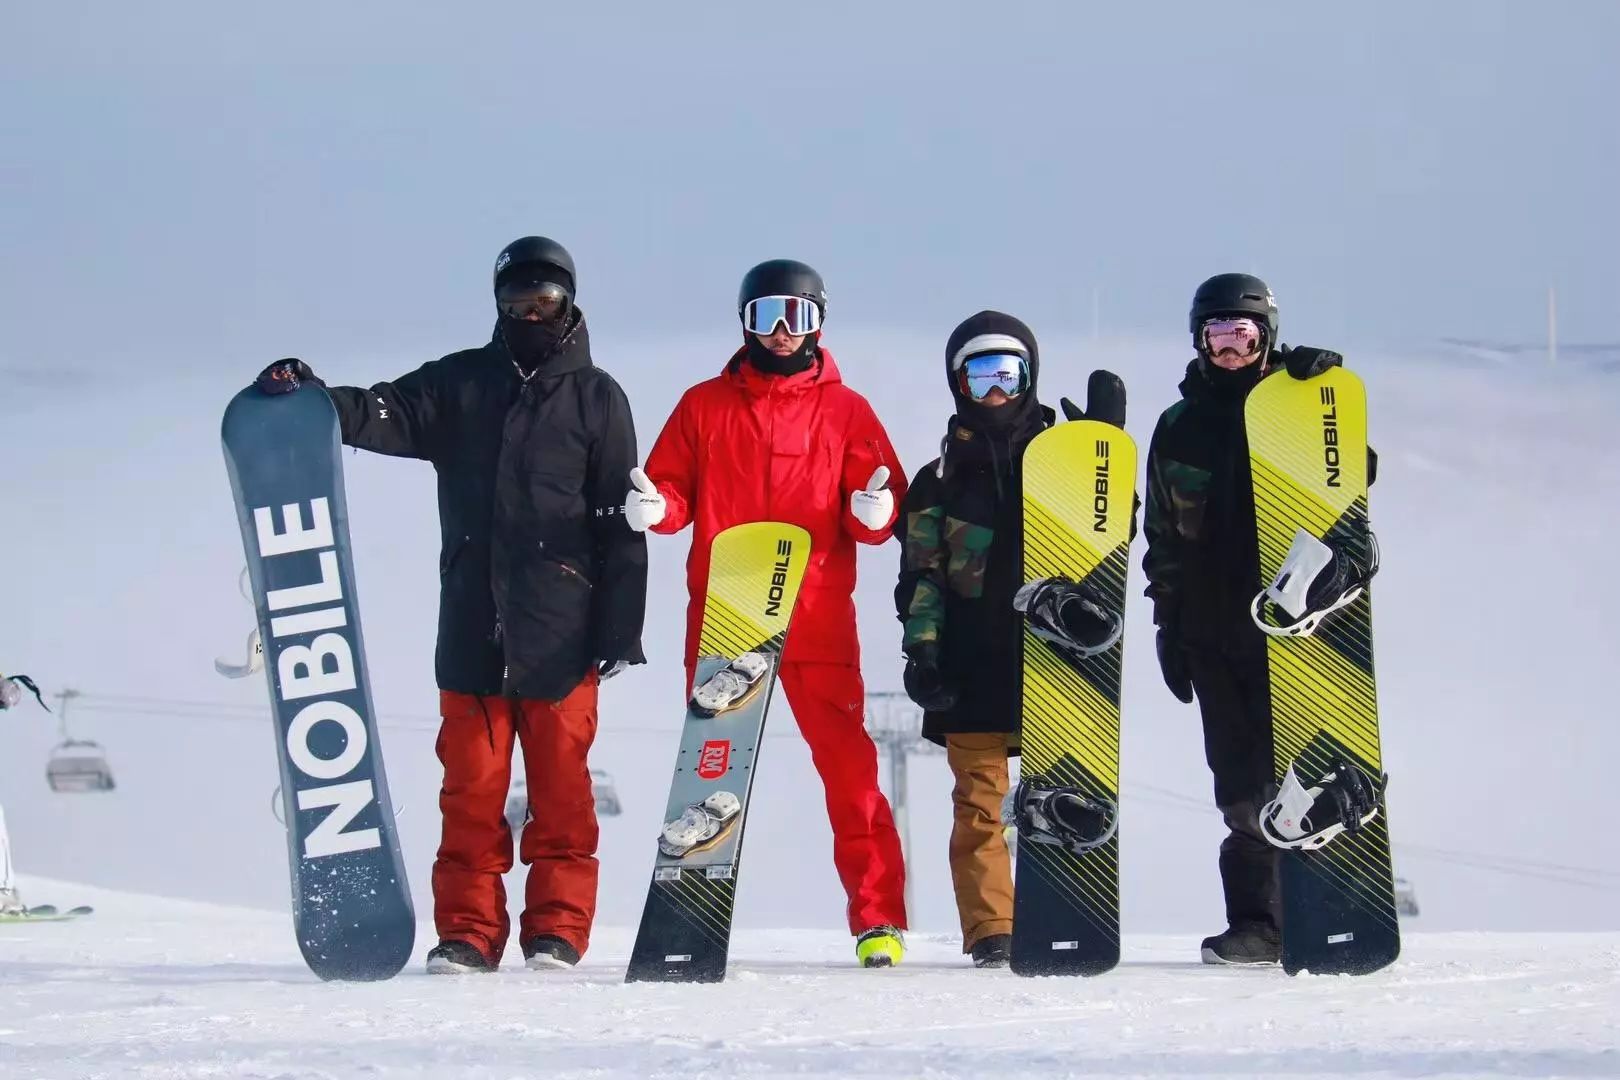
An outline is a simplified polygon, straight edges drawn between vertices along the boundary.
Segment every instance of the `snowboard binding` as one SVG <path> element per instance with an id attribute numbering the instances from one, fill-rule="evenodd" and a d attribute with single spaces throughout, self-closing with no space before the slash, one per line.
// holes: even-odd
<path id="1" fill-rule="evenodd" d="M 691 804 L 674 820 L 665 823 L 658 842 L 660 852 L 667 856 L 679 858 L 714 847 L 726 836 L 740 816 L 741 804 L 737 796 L 730 791 L 717 791 L 699 803 Z"/>
<path id="2" fill-rule="evenodd" d="M 1117 806 L 1111 801 L 1087 794 L 1072 786 L 1049 786 L 1037 780 L 1023 780 L 1004 798 L 1001 823 L 1014 828 L 1033 842 L 1064 847 L 1076 854 L 1083 854 L 1107 843 L 1116 833 L 1118 822 Z"/>
<path id="3" fill-rule="evenodd" d="M 770 661 L 764 653 L 746 651 L 694 690 L 689 705 L 692 712 L 700 717 L 709 718 L 740 708 L 749 702 L 766 683 L 766 677 L 770 670 Z"/>
<path id="4" fill-rule="evenodd" d="M 1300 781 L 1297 761 L 1289 766 L 1278 794 L 1260 810 L 1259 821 L 1262 836 L 1273 846 L 1289 850 L 1314 851 L 1326 845 L 1343 833 L 1356 834 L 1378 814 L 1387 782 L 1387 775 L 1375 778 L 1341 756 L 1334 759 L 1322 774 L 1308 782 Z"/>
<path id="5" fill-rule="evenodd" d="M 1298 532 L 1273 582 L 1255 597 L 1249 608 L 1255 626 L 1270 637 L 1302 637 L 1311 635 L 1328 615 L 1355 602 L 1379 569 L 1379 551 L 1375 536 L 1368 531 L 1367 558 L 1364 564 L 1341 547 L 1325 543 L 1302 528 Z M 1274 622 L 1264 613 L 1269 601 L 1273 616 L 1279 608 L 1294 620 L 1287 623 Z"/>
<path id="6" fill-rule="evenodd" d="M 1120 640 L 1123 630 L 1122 620 L 1108 611 L 1093 590 L 1060 576 L 1037 579 L 1026 583 L 1014 594 L 1013 607 L 1025 615 L 1032 634 L 1049 644 L 1073 664 L 1096 657 L 1110 649 Z"/>

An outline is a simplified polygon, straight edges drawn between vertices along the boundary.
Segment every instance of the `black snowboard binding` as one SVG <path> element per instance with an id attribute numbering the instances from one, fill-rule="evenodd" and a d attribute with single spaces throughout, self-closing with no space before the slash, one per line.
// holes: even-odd
<path id="1" fill-rule="evenodd" d="M 1273 582 L 1253 599 L 1250 610 L 1255 625 L 1268 636 L 1291 637 L 1309 636 L 1328 615 L 1355 602 L 1379 568 L 1379 552 L 1375 536 L 1369 531 L 1365 563 L 1352 556 L 1342 547 L 1326 543 L 1300 528 Z M 1279 608 L 1293 618 L 1292 622 L 1280 623 L 1271 621 Z"/>
<path id="2" fill-rule="evenodd" d="M 1378 814 L 1388 779 L 1386 775 L 1374 777 L 1341 756 L 1333 760 L 1320 776 L 1307 781 L 1300 780 L 1297 761 L 1290 765 L 1278 794 L 1260 810 L 1259 821 L 1262 834 L 1268 843 L 1283 849 L 1313 851 L 1321 848 L 1343 833 L 1354 835 Z"/>
<path id="3" fill-rule="evenodd" d="M 1123 628 L 1122 620 L 1109 612 L 1093 591 L 1060 576 L 1039 579 L 1026 583 L 1015 593 L 1013 607 L 1025 615 L 1032 633 L 1050 644 L 1074 664 L 1103 654 L 1121 639 Z"/>
<path id="4" fill-rule="evenodd" d="M 1016 785 L 1003 802 L 1002 822 L 1034 842 L 1065 847 L 1079 855 L 1106 844 L 1116 833 L 1118 821 L 1117 806 L 1108 800 L 1093 796 L 1069 786 L 1047 786 L 1036 780 L 1025 780 Z"/>

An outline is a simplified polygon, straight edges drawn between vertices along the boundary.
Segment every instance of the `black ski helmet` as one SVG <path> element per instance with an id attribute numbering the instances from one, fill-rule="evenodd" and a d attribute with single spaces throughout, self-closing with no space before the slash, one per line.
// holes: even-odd
<path id="1" fill-rule="evenodd" d="M 576 295 L 576 270 L 571 254 L 559 243 L 543 236 L 525 236 L 511 242 L 500 253 L 494 265 L 493 284 L 498 288 L 503 281 L 525 268 L 532 269 L 537 265 L 561 271 L 566 280 L 557 282 L 566 288 L 571 299 Z"/>
<path id="2" fill-rule="evenodd" d="M 1203 322 L 1212 317 L 1237 315 L 1254 317 L 1264 326 L 1267 336 L 1265 347 L 1268 353 L 1277 347 L 1279 322 L 1277 305 L 1270 287 L 1258 277 L 1240 273 L 1223 273 L 1207 279 L 1196 289 L 1189 315 L 1189 329 L 1201 354 L 1202 343 L 1199 339 L 1199 331 Z"/>
<path id="3" fill-rule="evenodd" d="M 805 263 L 788 259 L 772 259 L 754 266 L 744 276 L 739 290 L 737 308 L 740 319 L 749 301 L 770 296 L 797 296 L 809 299 L 816 304 L 824 321 L 827 313 L 827 297 L 823 279 L 817 271 Z"/>

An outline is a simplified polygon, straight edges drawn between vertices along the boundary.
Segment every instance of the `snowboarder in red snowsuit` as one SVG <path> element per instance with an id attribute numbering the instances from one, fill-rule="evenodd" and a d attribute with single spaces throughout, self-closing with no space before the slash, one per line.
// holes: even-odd
<path id="1" fill-rule="evenodd" d="M 626 500 L 625 516 L 632 529 L 669 534 L 695 526 L 688 566 L 689 606 L 685 658 L 689 689 L 696 663 L 712 541 L 720 531 L 738 524 L 767 520 L 796 524 L 811 534 L 811 553 L 785 649 L 779 678 L 825 787 L 836 866 L 849 899 L 848 918 L 863 963 L 875 965 L 899 961 L 905 924 L 903 855 L 889 806 L 878 785 L 877 751 L 866 732 L 854 603 L 856 542 L 881 545 L 887 538 L 906 484 L 897 456 L 866 399 L 844 385 L 833 357 L 819 342 L 826 295 L 819 275 L 803 263 L 775 259 L 748 271 L 738 300 L 745 342 L 719 375 L 688 390 L 664 427 Z"/>

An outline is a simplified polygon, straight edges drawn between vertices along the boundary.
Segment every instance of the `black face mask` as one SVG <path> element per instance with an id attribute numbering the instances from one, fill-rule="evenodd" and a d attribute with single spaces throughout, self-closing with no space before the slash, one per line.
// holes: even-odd
<path id="1" fill-rule="evenodd" d="M 560 322 L 537 322 L 511 318 L 502 314 L 499 318 L 500 333 L 518 366 L 526 373 L 535 371 L 551 358 L 565 334 L 568 320 Z"/>
<path id="2" fill-rule="evenodd" d="M 1235 370 L 1222 368 L 1210 361 L 1208 357 L 1200 356 L 1201 363 L 1205 377 L 1214 391 L 1224 397 L 1243 397 L 1259 382 L 1265 371 L 1265 358 Z"/>
<path id="3" fill-rule="evenodd" d="M 783 376 L 793 375 L 806 370 L 814 364 L 818 355 L 818 343 L 814 334 L 806 335 L 800 347 L 793 353 L 786 356 L 778 356 L 767 348 L 756 334 L 745 333 L 745 347 L 748 360 L 755 368 L 765 374 Z"/>

